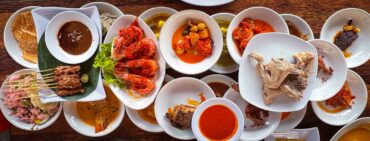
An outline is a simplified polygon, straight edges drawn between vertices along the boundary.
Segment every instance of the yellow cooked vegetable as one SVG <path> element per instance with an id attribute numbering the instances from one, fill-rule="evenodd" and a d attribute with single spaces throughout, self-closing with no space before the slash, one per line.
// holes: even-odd
<path id="1" fill-rule="evenodd" d="M 198 27 L 199 30 L 203 30 L 206 29 L 206 25 L 203 23 L 198 23 L 197 27 Z"/>

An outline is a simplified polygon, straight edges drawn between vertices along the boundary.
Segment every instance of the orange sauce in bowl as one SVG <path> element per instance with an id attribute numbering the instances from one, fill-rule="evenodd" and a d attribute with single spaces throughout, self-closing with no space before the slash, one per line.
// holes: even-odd
<path id="1" fill-rule="evenodd" d="M 148 122 L 152 124 L 157 124 L 157 121 L 155 117 L 154 110 L 154 103 L 152 104 L 148 107 L 144 109 L 140 110 L 137 111 L 137 114 L 143 119 Z"/>
<path id="2" fill-rule="evenodd" d="M 282 112 L 281 116 L 281 120 L 283 120 L 287 118 L 291 113 L 292 112 Z"/>
<path id="3" fill-rule="evenodd" d="M 201 53 L 199 53 L 194 49 L 196 48 L 185 48 L 185 52 L 182 54 L 175 53 L 178 58 L 183 61 L 187 63 L 193 64 L 198 63 L 205 59 L 205 56 L 201 55 Z M 178 41 L 179 40 L 183 38 L 182 32 L 184 31 L 187 26 L 188 25 L 184 25 L 179 27 L 175 32 L 172 38 L 172 47 L 174 51 L 175 52 L 176 52 L 175 49 L 176 44 Z"/>
<path id="4" fill-rule="evenodd" d="M 339 106 L 335 108 L 330 108 L 324 103 L 326 102 L 321 101 L 316 103 L 318 104 L 317 105 L 324 111 L 330 113 L 337 113 L 342 111 L 348 108 L 346 107 L 348 106 L 342 105 L 344 106 Z"/>
<path id="5" fill-rule="evenodd" d="M 231 138 L 236 132 L 238 125 L 236 116 L 231 109 L 223 105 L 213 105 L 204 110 L 200 117 L 199 122 L 199 127 L 202 134 L 209 140 L 227 140 Z"/>

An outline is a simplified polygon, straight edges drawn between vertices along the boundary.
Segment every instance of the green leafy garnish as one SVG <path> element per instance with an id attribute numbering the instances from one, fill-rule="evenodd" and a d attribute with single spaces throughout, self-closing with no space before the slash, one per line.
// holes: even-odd
<path id="1" fill-rule="evenodd" d="M 124 87 L 123 83 L 121 83 L 118 79 L 114 77 L 113 73 L 114 69 L 114 67 L 117 62 L 112 59 L 111 57 L 111 53 L 112 43 L 107 43 L 109 44 L 100 44 L 100 51 L 97 55 L 94 61 L 93 67 L 98 68 L 96 67 L 100 67 L 102 69 L 105 82 L 108 84 L 112 84 L 121 88 Z"/>

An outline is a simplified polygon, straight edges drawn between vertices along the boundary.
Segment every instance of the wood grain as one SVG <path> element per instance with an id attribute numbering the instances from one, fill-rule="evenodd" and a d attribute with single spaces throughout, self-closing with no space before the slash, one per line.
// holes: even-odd
<path id="1" fill-rule="evenodd" d="M 226 5 L 214 7 L 202 7 L 194 6 L 175 0 L 124 0 L 126 1 L 113 0 L 107 1 L 120 8 L 125 14 L 138 15 L 151 7 L 162 6 L 172 7 L 177 10 L 192 9 L 196 9 L 201 10 L 211 15 L 220 12 L 228 12 L 236 14 L 245 9 L 254 6 L 263 6 L 271 8 L 280 13 L 291 13 L 299 16 L 306 20 L 310 25 L 314 33 L 317 39 L 321 28 L 327 18 L 336 11 L 345 8 L 354 7 L 363 9 L 370 13 L 370 0 L 309 0 L 257 0 L 253 1 L 247 0 L 237 0 L 234 2 Z M 67 141 L 72 140 L 76 141 L 95 140 L 136 140 L 140 141 L 163 140 L 177 140 L 163 133 L 148 133 L 136 127 L 126 116 L 121 126 L 112 133 L 106 136 L 98 138 L 92 138 L 86 137 L 74 131 L 65 121 L 63 113 L 54 124 L 46 129 L 36 132 L 25 131 L 12 127 L 10 131 L 12 140 L 15 141 L 31 140 L 44 141 Z M 3 82 L 6 76 L 19 69 L 23 68 L 10 58 L 4 47 L 3 36 L 4 28 L 6 21 L 13 12 L 23 7 L 32 5 L 45 6 L 79 7 L 89 2 L 85 0 L 71 0 L 57 1 L 35 0 L 25 0 L 21 1 L 9 0 L 2 0 L 0 3 L 0 27 L 1 31 L 0 40 L 0 82 Z M 303 128 L 318 127 L 320 132 L 321 140 L 328 141 L 341 127 L 330 126 L 320 121 L 313 112 L 309 103 L 307 113 L 302 123 L 296 128 Z M 370 85 L 370 62 L 359 67 L 352 69 L 360 74 L 365 81 L 369 91 Z M 367 106 L 361 117 L 370 116 L 370 108 L 369 101 Z M 186 76 L 171 70 L 167 70 L 167 73 L 175 77 Z M 213 72 L 207 72 L 192 77 L 200 78 Z M 237 72 L 229 75 L 237 81 Z"/>

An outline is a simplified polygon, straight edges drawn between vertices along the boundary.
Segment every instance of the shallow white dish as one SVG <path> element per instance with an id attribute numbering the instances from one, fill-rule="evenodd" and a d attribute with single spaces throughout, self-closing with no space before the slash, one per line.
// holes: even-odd
<path id="1" fill-rule="evenodd" d="M 160 7 L 154 7 L 149 9 L 145 11 L 141 14 L 139 15 L 139 19 L 140 18 L 145 21 L 146 20 L 149 18 L 158 14 L 165 14 L 172 15 L 176 13 L 178 11 L 172 8 L 166 7 L 162 7 L 162 6 Z"/>
<path id="2" fill-rule="evenodd" d="M 84 62 L 94 55 L 98 47 L 100 39 L 99 38 L 99 34 L 98 30 L 93 22 L 85 15 L 79 12 L 73 11 L 66 11 L 58 14 L 51 19 L 46 27 L 45 36 L 45 41 L 48 49 L 51 54 L 57 59 L 62 62 L 69 64 L 78 64 Z M 92 37 L 92 41 L 90 46 L 88 50 L 83 53 L 78 55 L 74 55 L 70 54 L 63 50 L 61 46 L 59 44 L 58 37 L 57 37 L 60 29 L 64 24 L 72 21 L 76 21 L 81 23 L 85 25 L 90 31 Z"/>
<path id="3" fill-rule="evenodd" d="M 310 44 L 297 37 L 283 33 L 273 32 L 275 33 L 266 33 L 257 35 L 252 38 L 244 52 L 240 66 L 239 71 L 239 81 L 240 91 L 243 98 L 250 103 L 260 108 L 268 111 L 281 112 L 290 112 L 299 110 L 304 108 L 306 104 L 307 104 L 313 90 L 316 77 L 317 73 L 317 52 L 315 48 Z M 303 92 L 303 97 L 299 100 L 289 97 L 284 94 L 275 98 L 273 102 L 269 105 L 266 105 L 263 100 L 262 79 L 257 75 L 256 68 L 256 61 L 248 57 L 248 55 L 253 52 L 258 53 L 264 57 L 264 65 L 270 62 L 272 58 L 279 58 L 283 57 L 289 62 L 294 62 L 293 54 L 301 52 L 309 52 L 315 56 L 313 65 L 310 72 L 312 72 L 309 76 L 307 80 L 308 84 L 306 88 Z"/>
<path id="4" fill-rule="evenodd" d="M 362 124 L 370 123 L 370 117 L 362 117 L 364 118 L 360 118 L 342 127 L 330 140 L 331 141 L 338 141 L 341 136 L 342 136 L 349 131 L 353 129 Z"/>
<path id="5" fill-rule="evenodd" d="M 134 110 L 128 107 L 126 107 L 127 114 L 130 119 L 135 125 L 141 129 L 146 131 L 148 132 L 152 132 L 156 133 L 159 132 L 163 132 L 163 130 L 158 124 L 154 124 L 147 121 L 140 117 L 136 110 Z M 166 74 L 164 80 L 163 84 L 165 84 L 169 82 L 174 79 L 172 76 Z"/>
<path id="6" fill-rule="evenodd" d="M 291 112 L 285 119 L 281 120 L 278 126 L 275 130 L 274 132 L 282 132 L 290 130 L 295 128 L 303 119 L 306 113 L 307 107 L 308 106 L 304 106 L 306 107 L 298 111 Z"/>
<path id="7" fill-rule="evenodd" d="M 282 18 L 286 21 L 289 21 L 293 23 L 303 35 L 306 35 L 308 40 L 312 40 L 314 39 L 314 35 L 312 31 L 310 26 L 309 25 L 305 20 L 298 16 L 291 14 L 280 14 Z"/>
<path id="8" fill-rule="evenodd" d="M 269 116 L 267 120 L 265 125 L 260 126 L 252 128 L 251 125 L 253 125 L 253 121 L 247 118 L 246 119 L 245 112 L 244 112 L 247 105 L 250 104 L 241 97 L 239 92 L 235 91 L 233 88 L 229 88 L 229 89 L 224 96 L 224 98 L 228 99 L 234 102 L 240 109 L 243 113 L 244 121 L 244 125 L 245 127 L 240 139 L 245 140 L 260 140 L 265 138 L 275 131 L 274 130 L 278 127 L 281 117 L 281 113 L 269 111 Z"/>
<path id="9" fill-rule="evenodd" d="M 236 130 L 233 135 L 228 140 L 232 141 L 236 140 L 235 141 L 239 139 L 242 134 L 244 127 L 244 119 L 242 111 L 239 109 L 238 105 L 227 99 L 221 98 L 212 98 L 207 100 L 198 106 L 193 115 L 193 116 L 191 124 L 192 129 L 197 140 L 201 141 L 205 141 L 210 140 L 202 134 L 200 129 L 199 126 L 199 121 L 200 117 L 205 110 L 210 107 L 216 105 L 221 105 L 225 106 L 231 110 L 235 115 L 236 116 L 237 126 Z"/>
<path id="10" fill-rule="evenodd" d="M 27 68 L 38 68 L 38 65 L 34 63 L 32 63 L 22 58 L 22 52 L 19 46 L 19 44 L 15 38 L 12 33 L 12 24 L 18 14 L 22 13 L 20 12 L 30 11 L 39 7 L 40 6 L 27 6 L 29 7 L 25 7 L 18 10 L 14 13 L 11 16 L 7 21 L 4 29 L 3 38 L 5 48 L 11 58 L 19 64 Z"/>
<path id="11" fill-rule="evenodd" d="M 176 105 L 184 104 L 188 105 L 186 99 L 189 98 L 195 100 L 200 101 L 199 93 L 200 95 L 201 91 L 206 99 L 215 98 L 215 95 L 212 90 L 208 85 L 201 81 L 197 79 L 188 77 L 182 77 L 171 81 L 165 85 L 163 87 L 159 93 L 155 102 L 155 112 L 156 118 L 158 123 L 167 134 L 175 138 L 185 140 L 195 139 L 191 128 L 189 129 L 180 129 L 176 128 L 171 125 L 169 120 L 165 116 L 169 108 L 173 108 Z"/>
<path id="12" fill-rule="evenodd" d="M 320 135 L 319 131 L 317 127 L 312 127 L 314 128 L 298 129 L 294 129 L 280 133 L 274 133 L 265 139 L 263 140 L 266 141 L 277 141 L 274 139 L 278 138 L 282 138 L 297 139 L 303 139 L 306 141 L 320 141 Z"/>
<path id="13" fill-rule="evenodd" d="M 239 65 L 238 64 L 234 62 L 235 63 L 231 65 L 226 67 L 223 67 L 216 64 L 211 67 L 210 70 L 214 72 L 223 74 L 232 73 L 238 70 L 239 69 Z M 211 16 L 217 23 L 217 20 L 221 20 L 230 22 L 235 16 L 234 14 L 228 13 L 217 13 Z M 225 41 L 224 39 L 224 43 L 227 43 Z M 224 44 L 224 46 L 228 46 L 225 44 Z M 227 54 L 230 55 L 230 54 L 231 53 Z M 228 48 L 227 49 L 228 51 Z"/>
<path id="14" fill-rule="evenodd" d="M 119 17 L 125 14 L 117 7 L 109 3 L 105 2 L 91 2 L 86 4 L 82 6 L 81 7 L 81 8 L 95 6 L 98 8 L 99 12 L 99 13 L 106 12 L 107 12 L 116 16 Z"/>
<path id="15" fill-rule="evenodd" d="M 110 123 L 106 129 L 98 133 L 95 133 L 95 127 L 90 125 L 89 125 L 79 118 L 79 116 L 76 110 L 76 102 L 64 102 L 63 109 L 64 107 L 64 116 L 67 122 L 74 130 L 83 135 L 91 137 L 100 137 L 108 134 L 112 132 L 117 128 L 118 128 L 123 120 L 125 113 L 125 108 L 123 104 L 121 102 L 120 105 L 120 109 L 118 115 L 115 120 Z"/>
<path id="16" fill-rule="evenodd" d="M 237 82 L 233 79 L 227 76 L 219 74 L 210 74 L 212 75 L 208 75 L 202 78 L 201 77 L 201 81 L 206 82 L 204 83 L 208 84 L 212 82 L 217 82 L 222 83 L 226 85 L 227 85 L 230 89 L 233 84 L 237 84 Z M 223 93 L 222 95 L 224 95 Z"/>
<path id="17" fill-rule="evenodd" d="M 202 0 L 182 0 L 182 1 L 187 3 L 190 4 L 198 6 L 208 6 L 206 7 L 213 6 L 217 6 L 226 4 L 235 1 L 233 0 L 214 0 L 210 1 Z"/>
<path id="18" fill-rule="evenodd" d="M 157 60 L 159 67 L 159 71 L 158 69 L 155 79 L 154 77 L 155 84 L 155 88 L 152 93 L 151 93 L 146 96 L 140 98 L 136 98 L 129 95 L 127 91 L 128 90 L 119 89 L 121 88 L 111 85 L 110 86 L 110 87 L 119 100 L 129 107 L 129 108 L 137 110 L 146 108 L 147 107 L 154 101 L 158 93 L 164 79 L 165 71 L 165 62 L 161 55 L 160 54 L 160 50 L 158 45 L 158 41 L 156 37 L 150 28 L 146 25 L 144 21 L 137 17 L 132 15 L 124 15 L 120 17 L 112 24 L 112 25 L 105 38 L 104 43 L 110 43 L 114 40 L 112 39 L 118 35 L 118 33 L 119 29 L 130 26 L 132 22 L 133 22 L 137 19 L 140 28 L 142 28 L 145 34 L 145 38 L 148 38 L 153 40 L 156 45 L 156 51 L 155 58 L 157 58 Z"/>
<path id="19" fill-rule="evenodd" d="M 319 56 L 323 56 L 323 60 L 325 63 L 326 67 L 330 67 L 334 70 L 333 71 L 332 75 L 327 77 L 329 78 L 325 81 L 323 81 L 319 78 L 316 78 L 315 87 L 312 93 L 313 93 L 309 99 L 311 101 L 321 101 L 326 100 L 332 97 L 333 96 L 340 90 L 344 83 L 346 79 L 347 73 L 347 66 L 345 62 L 345 59 L 342 53 L 339 48 L 338 48 L 333 44 L 329 42 L 324 40 L 316 39 L 317 40 L 313 40 L 307 41 L 310 43 L 315 47 L 317 51 Z M 321 77 L 326 77 L 328 76 L 326 76 L 320 72 L 318 72 L 318 76 Z"/>
<path id="20" fill-rule="evenodd" d="M 198 74 L 204 72 L 213 66 L 217 61 L 221 55 L 223 42 L 222 34 L 218 25 L 214 19 L 213 19 L 207 14 L 201 11 L 195 10 L 185 10 L 176 13 L 169 18 L 162 27 L 160 37 L 160 47 L 161 53 L 163 57 L 166 61 L 169 66 L 175 70 L 181 73 L 191 75 Z M 172 47 L 172 38 L 175 31 L 181 26 L 185 25 L 189 19 L 198 22 L 204 22 L 209 30 L 211 37 L 213 41 L 212 54 L 200 62 L 194 64 L 190 64 L 183 61 L 178 58 L 174 51 Z"/>
<path id="21" fill-rule="evenodd" d="M 346 58 L 347 67 L 352 68 L 357 67 L 365 63 L 369 60 L 370 56 L 370 41 L 368 37 L 370 37 L 370 14 L 363 10 L 355 8 L 346 8 L 336 12 L 327 19 L 324 24 L 321 30 L 320 35 L 320 39 L 322 39 L 333 43 L 335 35 L 338 31 L 342 31 L 344 25 L 346 25 L 349 19 L 353 19 L 353 24 L 361 30 L 358 34 L 358 38 L 352 44 L 352 45 L 347 48 L 347 51 L 351 52 L 352 54 L 350 57 Z"/>
<path id="22" fill-rule="evenodd" d="M 4 116 L 11 124 L 20 129 L 31 131 L 36 131 L 44 129 L 48 127 L 54 123 L 58 118 L 61 112 L 63 107 L 63 103 L 61 102 L 59 102 L 58 109 L 58 111 L 46 121 L 42 121 L 45 122 L 39 125 L 29 124 L 19 120 L 20 119 L 16 117 L 8 114 L 12 111 L 9 109 L 4 105 L 2 89 L 3 90 L 5 86 L 5 83 L 2 83 L 2 85 L 0 91 L 0 107 L 1 111 Z M 32 69 L 22 69 L 15 72 L 10 75 L 9 76 L 17 75 L 17 74 L 34 72 L 36 70 Z M 9 78 L 8 76 L 7 78 L 3 81 L 6 82 L 8 82 Z"/>
<path id="23" fill-rule="evenodd" d="M 311 102 L 311 105 L 316 116 L 322 121 L 330 125 L 337 126 L 339 126 L 347 124 L 353 121 L 359 117 L 362 113 L 364 110 L 366 106 L 368 95 L 367 88 L 365 83 L 362 78 L 358 74 L 353 71 L 348 69 L 348 73 L 347 76 L 346 81 L 350 88 L 352 93 L 355 97 L 355 99 L 353 99 L 354 104 L 351 107 L 353 108 L 343 110 L 343 111 L 336 113 L 329 113 L 324 111 L 318 106 L 317 102 Z"/>
<path id="24" fill-rule="evenodd" d="M 227 41 L 227 45 L 229 53 L 236 63 L 240 64 L 242 55 L 237 48 L 232 37 L 232 33 L 235 28 L 238 27 L 239 23 L 245 18 L 249 18 L 261 20 L 266 22 L 272 26 L 275 31 L 276 32 L 280 32 L 284 33 L 289 34 L 289 30 L 287 25 L 284 20 L 278 13 L 271 9 L 264 7 L 252 7 L 242 11 L 235 16 L 231 22 L 229 26 L 226 39 Z"/>

